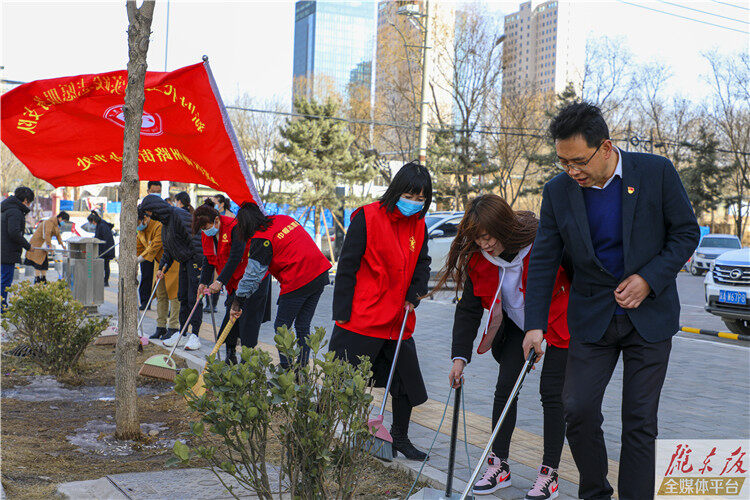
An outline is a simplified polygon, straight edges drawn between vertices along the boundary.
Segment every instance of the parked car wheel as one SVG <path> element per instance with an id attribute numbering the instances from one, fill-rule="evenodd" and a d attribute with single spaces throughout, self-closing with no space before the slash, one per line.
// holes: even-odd
<path id="1" fill-rule="evenodd" d="M 736 334 L 743 335 L 750 335 L 750 321 L 748 320 L 736 319 L 722 318 L 724 323 L 731 332 Z"/>

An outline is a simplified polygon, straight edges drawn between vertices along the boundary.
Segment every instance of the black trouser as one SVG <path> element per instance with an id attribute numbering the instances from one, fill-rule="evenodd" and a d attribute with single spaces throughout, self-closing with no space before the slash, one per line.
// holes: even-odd
<path id="1" fill-rule="evenodd" d="M 540 378 L 540 392 L 543 411 L 543 432 L 544 452 L 542 464 L 555 469 L 558 468 L 565 438 L 565 423 L 563 409 L 562 395 L 564 384 L 568 352 L 567 348 L 561 348 L 548 344 L 543 359 L 543 365 Z"/>
<path id="2" fill-rule="evenodd" d="M 302 367 L 308 363 L 310 350 L 306 343 L 310 333 L 310 325 L 320 298 L 324 289 L 324 285 L 306 294 L 289 296 L 288 294 L 279 296 L 277 314 L 274 324 L 275 333 L 279 327 L 284 326 L 291 330 L 293 326 L 297 339 L 297 343 L 302 349 L 299 361 Z M 285 368 L 289 368 L 289 362 L 285 356 L 280 355 L 280 365 Z"/>
<path id="3" fill-rule="evenodd" d="M 393 418 L 391 433 L 395 440 L 408 438 L 409 424 L 412 408 L 425 402 L 428 398 L 420 368 L 414 337 L 409 337 L 402 342 L 389 393 L 391 397 Z M 346 360 L 355 366 L 359 364 L 360 357 L 367 356 L 372 364 L 374 387 L 385 387 L 398 343 L 397 339 L 391 340 L 357 334 L 335 324 L 328 348 L 335 353 L 337 357 Z"/>
<path id="4" fill-rule="evenodd" d="M 152 291 L 154 266 L 154 262 L 146 260 L 140 263 L 141 279 L 139 286 L 139 297 L 141 306 L 145 306 L 149 299 Z"/>
<path id="5" fill-rule="evenodd" d="M 543 410 L 544 430 L 544 450 L 543 465 L 558 468 L 565 436 L 565 424 L 562 403 L 562 395 L 567 356 L 567 350 L 548 345 L 541 374 L 540 389 Z M 524 333 L 514 322 L 505 318 L 501 344 L 493 348 L 493 354 L 499 363 L 499 369 L 493 404 L 492 424 L 494 428 L 520 374 L 525 361 L 523 355 L 522 345 Z M 510 443 L 517 416 L 517 396 L 516 396 L 493 444 L 492 451 L 501 459 L 506 460 L 509 456 Z"/>
<path id="6" fill-rule="evenodd" d="M 181 329 L 183 328 L 197 299 L 197 292 L 200 279 L 200 265 L 197 259 L 192 259 L 180 264 L 179 271 L 178 298 L 180 305 L 180 312 L 179 316 Z M 192 333 L 199 335 L 202 319 L 202 305 L 199 303 L 191 319 L 190 324 L 192 328 Z"/>
<path id="7" fill-rule="evenodd" d="M 586 499 L 609 499 L 614 492 L 606 477 L 608 470 L 607 452 L 602 430 L 603 416 L 601 410 L 603 396 L 621 352 L 623 356 L 622 430 L 618 488 L 619 498 L 623 500 L 640 500 L 652 498 L 654 493 L 655 455 L 658 403 L 666 372 L 671 348 L 671 339 L 650 344 L 637 333 L 627 314 L 614 316 L 603 336 L 598 342 L 580 342 L 571 338 L 563 397 L 568 441 L 580 475 L 579 496 Z"/>
<path id="8" fill-rule="evenodd" d="M 112 260 L 108 258 L 104 258 L 104 282 L 106 287 L 109 283 L 110 274 L 110 260 Z"/>
<path id="9" fill-rule="evenodd" d="M 260 328 L 265 316 L 267 300 L 270 300 L 269 293 L 269 289 L 271 278 L 270 274 L 261 281 L 255 293 L 245 300 L 245 307 L 240 317 L 235 323 L 229 333 L 225 342 L 227 349 L 235 349 L 239 338 L 242 345 L 251 348 L 257 346 L 259 333 Z M 222 322 L 219 335 L 228 322 L 231 306 L 235 298 L 235 292 L 231 292 L 225 301 L 226 313 Z"/>
<path id="10" fill-rule="evenodd" d="M 516 324 L 506 317 L 504 323 L 503 331 L 499 333 L 502 337 L 501 344 L 493 348 L 493 355 L 499 363 L 498 377 L 494 395 L 492 418 L 492 428 L 493 430 L 507 402 L 524 363 L 522 344 L 524 334 Z M 509 456 L 509 450 L 512 434 L 515 427 L 517 412 L 517 395 L 511 406 L 492 446 L 493 453 L 502 460 L 507 460 Z"/>

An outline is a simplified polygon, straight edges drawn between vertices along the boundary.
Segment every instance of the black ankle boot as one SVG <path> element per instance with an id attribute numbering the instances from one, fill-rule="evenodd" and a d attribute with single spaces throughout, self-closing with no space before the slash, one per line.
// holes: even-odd
<path id="1" fill-rule="evenodd" d="M 167 329 L 164 327 L 157 327 L 155 333 L 150 336 L 149 339 L 164 339 L 167 332 Z"/>
<path id="2" fill-rule="evenodd" d="M 225 362 L 230 365 L 234 364 L 235 366 L 237 363 L 236 350 L 236 346 L 226 346 L 226 357 Z"/>
<path id="3" fill-rule="evenodd" d="M 420 461 L 424 461 L 428 456 L 427 454 L 415 448 L 408 438 L 405 436 L 398 436 L 394 433 L 392 446 L 394 459 L 397 455 L 397 452 L 402 453 L 407 459 Z"/>
<path id="4" fill-rule="evenodd" d="M 391 427 L 391 434 L 393 438 L 393 442 L 392 446 L 393 452 L 393 457 L 396 457 L 398 452 L 402 453 L 407 459 L 424 461 L 429 455 L 415 448 L 408 438 L 408 432 L 412 408 L 407 395 L 401 395 L 392 397 L 393 423 Z"/>

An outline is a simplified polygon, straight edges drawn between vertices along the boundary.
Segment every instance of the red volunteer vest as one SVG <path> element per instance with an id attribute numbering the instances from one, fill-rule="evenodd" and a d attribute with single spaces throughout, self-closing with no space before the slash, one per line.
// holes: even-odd
<path id="1" fill-rule="evenodd" d="M 562 266 L 558 271 L 550 307 L 547 332 L 545 338 L 549 344 L 559 348 L 567 348 L 570 337 L 567 324 L 567 310 L 570 286 L 570 281 Z M 484 309 L 489 310 L 499 284 L 499 268 L 485 258 L 479 251 L 469 260 L 469 273 L 474 289 L 474 294 L 480 298 Z M 525 297 L 529 259 L 531 251 L 523 260 L 522 281 L 522 286 L 519 290 Z"/>
<path id="2" fill-rule="evenodd" d="M 379 201 L 360 208 L 364 213 L 366 228 L 366 248 L 357 274 L 350 320 L 340 327 L 366 336 L 397 340 L 403 320 L 405 300 L 424 241 L 425 227 L 424 219 L 414 216 L 406 217 L 396 210 L 388 214 Z M 409 314 L 403 336 L 404 340 L 412 336 L 415 326 L 415 312 Z"/>
<path id="3" fill-rule="evenodd" d="M 220 229 L 216 236 L 218 244 L 213 243 L 215 238 L 206 236 L 202 231 L 201 238 L 203 253 L 209 263 L 215 267 L 217 273 L 221 273 L 228 260 L 232 241 L 231 232 L 236 223 L 236 219 L 220 215 Z M 249 241 L 246 246 L 243 258 L 226 285 L 226 289 L 229 294 L 235 291 L 239 282 L 243 275 L 247 264 L 247 258 L 249 247 Z"/>
<path id="4" fill-rule="evenodd" d="M 280 294 L 288 293 L 300 288 L 331 268 L 331 264 L 319 249 L 302 225 L 293 218 L 285 215 L 273 215 L 270 227 L 264 231 L 257 231 L 252 238 L 261 238 L 269 240 L 272 246 L 273 256 L 268 270 L 280 282 Z"/>

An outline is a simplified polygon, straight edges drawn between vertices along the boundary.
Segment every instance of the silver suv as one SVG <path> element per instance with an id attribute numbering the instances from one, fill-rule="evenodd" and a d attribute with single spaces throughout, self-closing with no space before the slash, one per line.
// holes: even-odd
<path id="1" fill-rule="evenodd" d="M 732 333 L 743 335 L 750 335 L 750 272 L 750 247 L 738 250 L 725 252 L 714 261 L 711 271 L 707 273 L 704 283 L 706 304 L 705 309 L 710 313 L 720 317 Z"/>
<path id="2" fill-rule="evenodd" d="M 726 234 L 707 234 L 701 240 L 693 255 L 689 264 L 689 270 L 693 276 L 701 275 L 709 271 L 714 260 L 723 253 L 732 250 L 741 249 L 742 246 L 737 236 Z"/>

